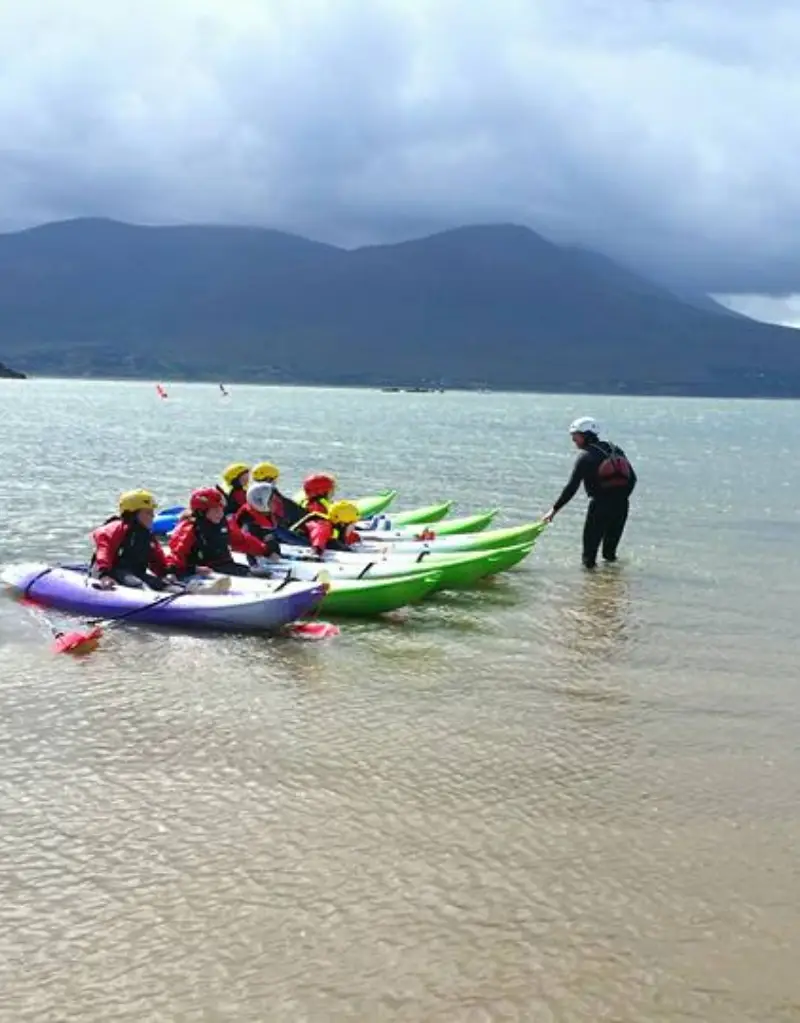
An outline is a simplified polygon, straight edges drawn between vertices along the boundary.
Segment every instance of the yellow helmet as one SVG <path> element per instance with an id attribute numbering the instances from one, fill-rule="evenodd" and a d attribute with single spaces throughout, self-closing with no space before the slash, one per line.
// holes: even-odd
<path id="1" fill-rule="evenodd" d="M 358 521 L 360 517 L 358 507 L 353 503 L 346 500 L 340 500 L 333 503 L 328 510 L 328 516 L 331 521 L 338 525 L 349 525 Z"/>
<path id="2" fill-rule="evenodd" d="M 156 510 L 157 504 L 152 494 L 145 490 L 141 489 L 123 493 L 120 497 L 118 504 L 120 514 L 134 514 L 142 510 Z"/>
<path id="3" fill-rule="evenodd" d="M 223 471 L 222 476 L 223 481 L 230 487 L 237 481 L 240 476 L 249 471 L 250 467 L 244 463 L 232 463 Z"/>
<path id="4" fill-rule="evenodd" d="M 265 482 L 274 483 L 279 477 L 280 473 L 278 467 L 269 462 L 260 462 L 252 468 L 250 473 L 251 481 L 256 482 Z"/>

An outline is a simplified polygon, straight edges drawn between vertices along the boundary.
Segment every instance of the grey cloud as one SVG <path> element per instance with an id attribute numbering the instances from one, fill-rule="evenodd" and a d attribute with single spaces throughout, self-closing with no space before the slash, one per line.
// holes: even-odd
<path id="1" fill-rule="evenodd" d="M 800 130 L 796 113 L 800 96 L 800 7 L 786 0 L 526 0 L 466 3 L 447 0 L 233 0 L 227 7 L 214 0 L 142 0 L 135 8 L 89 0 L 70 6 L 50 0 L 32 0 L 26 7 L 0 7 L 0 221 L 7 229 L 62 216 L 105 215 L 147 223 L 192 221 L 264 224 L 347 245 L 403 238 L 461 223 L 495 221 L 522 222 L 557 240 L 591 246 L 674 284 L 721 292 L 782 292 L 800 290 Z"/>

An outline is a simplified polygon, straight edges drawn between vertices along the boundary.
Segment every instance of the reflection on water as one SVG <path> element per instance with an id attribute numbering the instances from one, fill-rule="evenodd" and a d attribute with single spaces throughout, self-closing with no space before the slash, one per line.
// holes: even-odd
<path id="1" fill-rule="evenodd" d="M 797 434 L 796 408 L 734 405 L 703 409 L 703 443 L 714 430 L 721 483 L 696 463 L 694 404 L 595 402 L 641 466 L 642 483 L 620 563 L 586 575 L 578 564 L 581 508 L 566 510 L 521 569 L 470 592 L 446 595 L 382 622 L 348 622 L 335 642 L 174 635 L 145 629 L 111 630 L 99 652 L 83 662 L 51 657 L 44 623 L 12 602 L 0 601 L 0 1019 L 23 1023 L 126 1020 L 213 1023 L 328 1021 L 457 1023 L 481 1020 L 768 1023 L 800 1020 L 796 955 L 799 927 L 800 694 L 796 684 L 800 582 L 773 530 L 762 544 L 753 522 L 798 523 L 800 479 L 787 477 L 783 438 Z M 355 399 L 349 392 L 235 391 L 206 450 L 185 443 L 218 413 L 203 389 L 178 389 L 143 417 L 149 387 L 67 384 L 34 383 L 8 411 L 6 460 L 17 469 L 0 476 L 2 557 L 83 557 L 87 527 L 107 513 L 108 494 L 133 476 L 173 499 L 177 464 L 195 481 L 213 477 L 230 458 L 280 454 L 291 480 L 348 434 Z M 406 506 L 454 496 L 462 513 L 475 509 L 471 478 L 497 481 L 496 504 L 529 509 L 531 496 L 514 489 L 538 437 L 537 491 L 557 492 L 572 453 L 561 448 L 565 398 L 485 395 L 393 396 L 358 395 L 365 421 L 380 421 L 394 442 L 377 461 L 367 445 L 335 449 L 359 493 L 403 480 Z M 740 493 L 738 456 L 726 442 L 747 424 L 767 478 L 759 494 Z M 84 487 L 65 493 L 62 518 L 49 520 L 66 462 L 82 465 Z M 684 475 L 664 489 L 652 468 L 666 436 Z M 258 442 L 265 422 L 296 424 Z M 37 484 L 19 473 L 35 464 Z"/>
<path id="2" fill-rule="evenodd" d="M 620 566 L 608 566 L 592 573 L 584 573 L 579 584 L 575 587 L 577 592 L 574 605 L 564 609 L 565 628 L 569 634 L 569 645 L 576 659 L 585 664 L 622 662 L 625 658 L 627 645 L 631 641 L 632 617 L 630 583 Z"/>

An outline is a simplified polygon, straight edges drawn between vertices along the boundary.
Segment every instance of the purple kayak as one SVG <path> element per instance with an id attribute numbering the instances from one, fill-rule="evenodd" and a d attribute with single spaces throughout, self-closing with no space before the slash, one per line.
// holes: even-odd
<path id="1" fill-rule="evenodd" d="M 38 563 L 8 566 L 0 576 L 3 583 L 20 597 L 26 597 L 42 606 L 94 619 L 112 620 L 129 616 L 130 624 L 166 626 L 177 629 L 240 632 L 272 632 L 308 614 L 325 596 L 325 587 L 317 582 L 291 581 L 265 582 L 264 587 L 247 593 L 182 594 L 161 604 L 157 603 L 169 594 L 118 586 L 111 590 L 102 590 L 95 587 L 85 572 Z"/>

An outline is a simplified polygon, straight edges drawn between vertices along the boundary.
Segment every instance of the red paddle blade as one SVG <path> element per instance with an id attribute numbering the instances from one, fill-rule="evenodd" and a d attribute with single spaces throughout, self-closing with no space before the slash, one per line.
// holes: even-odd
<path id="1" fill-rule="evenodd" d="M 340 635 L 340 629 L 332 623 L 324 622 L 297 622 L 289 626 L 289 630 L 291 634 L 302 638 L 315 639 L 324 639 L 334 637 Z"/>
<path id="2" fill-rule="evenodd" d="M 58 635 L 52 647 L 54 653 L 70 654 L 74 656 L 84 656 L 96 650 L 104 631 L 98 626 L 87 632 L 71 632 Z"/>

